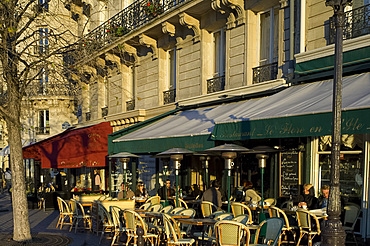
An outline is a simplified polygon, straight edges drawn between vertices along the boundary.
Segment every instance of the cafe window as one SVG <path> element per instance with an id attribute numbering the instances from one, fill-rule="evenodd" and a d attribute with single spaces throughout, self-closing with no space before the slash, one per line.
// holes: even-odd
<path id="1" fill-rule="evenodd" d="M 361 199 L 363 187 L 363 176 L 364 170 L 363 157 L 362 144 L 363 146 L 362 135 L 343 135 L 342 140 L 340 156 L 340 192 L 344 202 L 357 202 Z M 319 162 L 321 186 L 326 185 L 330 185 L 331 154 L 331 136 L 324 136 L 320 138 L 319 145 Z"/>

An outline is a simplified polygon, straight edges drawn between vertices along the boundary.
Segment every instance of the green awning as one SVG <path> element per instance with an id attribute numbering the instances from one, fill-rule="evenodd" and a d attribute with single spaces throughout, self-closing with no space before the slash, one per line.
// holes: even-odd
<path id="1" fill-rule="evenodd" d="M 277 138 L 299 137 L 316 136 L 331 135 L 332 131 L 332 113 L 322 113 L 318 114 L 313 114 L 269 119 L 265 119 L 246 121 L 232 122 L 216 124 L 212 134 L 212 139 L 217 140 L 230 141 L 252 139 Z M 362 109 L 360 110 L 355 110 L 342 112 L 342 134 L 353 134 L 370 133 L 370 109 Z"/>
<path id="2" fill-rule="evenodd" d="M 218 120 L 213 130 L 211 138 L 215 140 L 232 141 L 250 139 L 275 138 L 297 137 L 330 135 L 332 130 L 332 99 L 333 81 L 323 81 L 291 87 L 283 91 L 268 97 L 252 101 L 248 101 L 229 111 L 228 114 Z M 370 73 L 347 77 L 343 79 L 342 114 L 342 134 L 351 134 L 370 133 Z"/>
<path id="3" fill-rule="evenodd" d="M 308 61 L 299 63 L 297 63 L 295 69 L 295 73 L 300 74 L 308 74 L 330 70 L 334 69 L 334 55 L 330 55 L 332 56 L 328 56 Z M 351 66 L 352 65 L 366 62 L 370 62 L 370 46 L 358 49 L 349 51 L 343 53 L 343 67 Z"/>

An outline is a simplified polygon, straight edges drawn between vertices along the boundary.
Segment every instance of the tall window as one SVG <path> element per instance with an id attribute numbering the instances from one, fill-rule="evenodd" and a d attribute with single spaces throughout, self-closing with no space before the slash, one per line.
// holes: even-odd
<path id="1" fill-rule="evenodd" d="M 44 11 L 48 11 L 49 9 L 48 1 L 50 0 L 39 0 L 39 4 L 40 4 L 42 10 Z"/>
<path id="2" fill-rule="evenodd" d="M 41 68 L 40 74 L 39 77 L 40 86 L 39 87 L 39 93 L 43 94 L 47 93 L 46 92 L 47 85 L 49 81 L 48 80 L 48 69 L 47 67 L 45 68 Z"/>
<path id="3" fill-rule="evenodd" d="M 164 104 L 172 103 L 175 102 L 176 94 L 176 74 L 177 64 L 176 60 L 177 52 L 176 48 L 175 48 L 168 51 L 168 70 L 167 72 L 168 76 L 167 80 L 168 82 L 168 86 L 167 90 L 163 92 L 163 100 Z"/>
<path id="4" fill-rule="evenodd" d="M 39 28 L 39 52 L 40 54 L 44 54 L 48 52 L 49 48 L 48 35 L 48 28 Z"/>
<path id="5" fill-rule="evenodd" d="M 279 17 L 278 19 L 279 10 L 278 8 L 274 9 L 275 8 L 260 14 L 260 51 L 259 53 L 260 65 L 271 64 L 269 63 L 277 62 L 278 56 L 278 23 Z"/>
<path id="6" fill-rule="evenodd" d="M 50 133 L 49 118 L 49 110 L 40 110 L 39 113 L 39 120 L 38 129 L 37 133 L 40 134 L 48 134 Z"/>
<path id="7" fill-rule="evenodd" d="M 220 30 L 213 33 L 213 44 L 214 48 L 213 52 L 214 58 L 214 77 L 217 77 L 224 76 L 225 72 L 225 33 L 224 29 L 220 29 Z"/>
<path id="8" fill-rule="evenodd" d="M 168 51 L 168 65 L 169 63 L 168 70 L 168 75 L 169 85 L 169 89 L 176 89 L 176 53 L 176 48 L 175 48 Z"/>

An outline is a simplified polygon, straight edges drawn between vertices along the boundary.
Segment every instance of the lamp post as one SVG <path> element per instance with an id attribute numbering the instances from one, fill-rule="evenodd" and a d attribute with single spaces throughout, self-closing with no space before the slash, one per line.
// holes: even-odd
<path id="1" fill-rule="evenodd" d="M 342 94 L 342 84 L 343 50 L 343 30 L 345 18 L 344 9 L 351 0 L 326 0 L 326 6 L 331 6 L 334 11 L 334 18 L 336 31 L 335 36 L 335 61 L 334 68 L 333 91 L 333 103 L 332 109 L 333 113 L 332 124 L 332 138 L 331 161 L 330 186 L 328 208 L 327 206 L 328 220 L 324 221 L 322 231 L 322 245 L 345 245 L 345 234 L 340 219 L 341 208 L 340 195 L 340 149 L 341 127 Z"/>
<path id="2" fill-rule="evenodd" d="M 233 144 L 225 144 L 223 145 L 222 145 L 205 150 L 205 152 L 209 152 L 220 153 L 221 155 L 225 160 L 225 168 L 227 171 L 227 185 L 226 183 L 227 190 L 228 208 L 228 212 L 230 212 L 230 208 L 231 206 L 230 202 L 231 192 L 230 182 L 231 176 L 231 170 L 234 164 L 233 161 L 237 156 L 237 152 L 245 152 L 249 151 L 249 149 L 242 146 L 237 145 Z"/>
<path id="3" fill-rule="evenodd" d="M 168 165 L 169 159 L 167 158 L 163 158 L 162 160 L 164 164 L 163 167 L 164 175 L 164 179 L 165 195 L 165 202 L 164 206 L 167 206 L 168 204 L 167 189 L 166 180 L 167 182 L 167 175 Z"/>
<path id="4" fill-rule="evenodd" d="M 127 179 L 127 165 L 130 160 L 130 158 L 135 157 L 140 157 L 136 155 L 128 152 L 121 152 L 110 156 L 108 157 L 112 158 L 119 158 L 122 163 L 123 163 L 123 167 L 124 183 L 123 197 L 126 197 L 126 193 L 127 185 L 126 187 Z"/>
<path id="5" fill-rule="evenodd" d="M 175 178 L 176 186 L 175 188 L 176 204 L 180 205 L 179 204 L 178 195 L 179 197 L 178 188 L 177 188 L 179 185 L 178 178 L 179 172 L 181 165 L 180 161 L 183 159 L 183 155 L 186 154 L 190 154 L 195 153 L 189 150 L 181 148 L 174 148 L 167 150 L 156 155 L 158 157 L 169 157 L 173 160 L 175 167 Z M 167 197 L 167 190 L 165 190 L 166 192 L 166 199 Z"/>

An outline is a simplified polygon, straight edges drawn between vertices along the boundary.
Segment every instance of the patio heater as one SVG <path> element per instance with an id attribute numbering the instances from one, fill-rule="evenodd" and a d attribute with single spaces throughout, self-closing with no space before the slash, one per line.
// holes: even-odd
<path id="1" fill-rule="evenodd" d="M 170 157 L 171 160 L 173 160 L 175 167 L 175 178 L 176 186 L 175 188 L 176 204 L 179 204 L 179 199 L 178 201 L 179 194 L 178 185 L 179 187 L 179 182 L 178 178 L 179 172 L 181 165 L 180 161 L 182 160 L 184 155 L 187 154 L 192 154 L 195 152 L 182 148 L 173 148 L 168 150 L 167 150 L 156 155 L 156 157 Z M 167 190 L 165 190 L 166 196 L 167 199 Z"/>
<path id="2" fill-rule="evenodd" d="M 221 154 L 221 155 L 225 160 L 225 170 L 227 170 L 227 182 L 226 186 L 227 188 L 228 208 L 228 212 L 230 212 L 230 208 L 231 206 L 230 202 L 231 192 L 230 182 L 231 178 L 231 169 L 232 169 L 234 165 L 233 161 L 237 156 L 237 152 L 245 152 L 249 151 L 249 149 L 242 146 L 237 145 L 233 144 L 225 144 L 223 145 L 217 146 L 206 150 L 203 152 L 208 152 L 217 154 Z"/>
<path id="3" fill-rule="evenodd" d="M 267 146 L 258 146 L 253 148 L 249 151 L 245 153 L 255 153 L 258 160 L 259 167 L 261 170 L 261 209 L 262 213 L 259 214 L 259 221 L 261 222 L 266 219 L 265 215 L 263 211 L 264 201 L 264 168 L 265 170 L 267 163 L 267 159 L 270 157 L 265 153 L 270 153 L 278 151 L 277 149 Z"/>
<path id="4" fill-rule="evenodd" d="M 127 179 L 127 165 L 131 158 L 136 157 L 134 158 L 140 157 L 136 155 L 128 152 L 122 152 L 109 156 L 109 158 L 119 158 L 120 160 L 123 164 L 124 185 L 125 189 L 123 191 L 123 196 L 126 197 L 126 191 L 127 185 L 126 187 Z M 110 190 L 109 188 L 110 195 L 111 197 L 111 178 L 109 178 L 109 184 Z M 109 164 L 109 172 L 111 175 L 111 167 Z"/>
<path id="5" fill-rule="evenodd" d="M 209 172 L 208 174 L 209 163 L 210 157 L 206 155 L 202 155 L 201 157 L 200 155 L 200 160 L 202 161 L 204 170 L 204 183 L 203 181 L 204 190 L 203 188 L 204 191 L 209 188 Z"/>
<path id="6" fill-rule="evenodd" d="M 164 180 L 165 196 L 165 204 L 162 206 L 166 206 L 168 205 L 167 190 L 166 182 L 167 180 L 167 172 L 168 168 L 169 158 L 161 158 L 163 162 L 164 166 L 163 164 Z"/>

